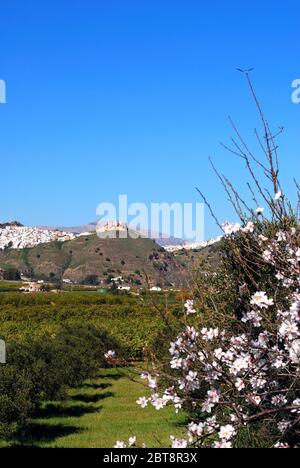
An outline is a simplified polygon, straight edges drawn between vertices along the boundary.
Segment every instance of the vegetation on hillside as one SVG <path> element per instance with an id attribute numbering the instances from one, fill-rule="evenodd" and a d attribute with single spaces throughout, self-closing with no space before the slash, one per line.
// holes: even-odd
<path id="1" fill-rule="evenodd" d="M 168 253 L 152 240 L 144 238 L 134 239 L 101 239 L 95 234 L 65 242 L 54 242 L 46 244 L 41 244 L 33 248 L 23 249 L 6 249 L 0 252 L 0 267 L 4 270 L 15 270 L 32 278 L 58 282 L 65 278 L 69 279 L 76 283 L 90 284 L 93 277 L 93 284 L 111 284 L 111 278 L 122 276 L 126 283 L 132 286 L 146 285 L 148 279 L 153 286 L 169 287 L 173 286 L 182 287 L 186 285 L 187 271 L 184 264 L 175 258 L 173 254 Z"/>

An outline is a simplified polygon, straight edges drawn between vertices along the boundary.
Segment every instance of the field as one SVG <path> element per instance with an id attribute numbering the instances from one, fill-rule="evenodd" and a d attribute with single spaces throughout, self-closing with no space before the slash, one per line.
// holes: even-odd
<path id="1" fill-rule="evenodd" d="M 28 338 L 38 337 L 55 334 L 62 326 L 80 324 L 91 324 L 106 331 L 119 341 L 122 346 L 126 349 L 132 358 L 141 357 L 142 349 L 146 346 L 150 346 L 156 337 L 158 330 L 165 324 L 160 316 L 154 313 L 151 303 L 152 299 L 148 296 L 132 297 L 125 295 L 117 295 L 77 292 L 72 293 L 44 294 L 27 295 L 16 293 L 0 293 L 0 338 L 10 341 L 21 340 Z M 172 310 L 178 312 L 182 307 L 175 301 L 174 297 L 169 296 L 167 300 Z M 160 303 L 164 309 L 164 304 L 166 300 L 164 296 L 155 296 L 154 300 Z"/>
<path id="2" fill-rule="evenodd" d="M 136 403 L 138 397 L 145 394 L 145 390 L 140 382 L 131 380 L 131 373 L 126 369 L 109 369 L 100 371 L 97 379 L 85 383 L 82 387 L 71 391 L 66 402 L 48 402 L 44 404 L 39 413 L 27 429 L 27 434 L 20 438 L 9 443 L 1 443 L 1 447 L 14 446 L 64 448 L 111 448 L 117 440 L 127 440 L 129 436 L 136 435 L 140 443 L 145 442 L 148 447 L 168 447 L 170 443 L 169 435 L 181 435 L 185 419 L 184 415 L 176 416 L 173 408 L 158 412 L 153 408 L 140 409 Z"/>
<path id="3" fill-rule="evenodd" d="M 136 435 L 140 443 L 145 443 L 149 447 L 168 447 L 170 444 L 169 435 L 180 435 L 185 421 L 185 414 L 177 415 L 172 408 L 158 412 L 152 406 L 142 410 L 136 403 L 137 398 L 148 393 L 138 376 L 137 367 L 143 366 L 143 348 L 152 346 L 156 339 L 158 331 L 164 326 L 164 321 L 160 315 L 155 313 L 150 303 L 153 298 L 164 311 L 166 300 L 174 313 L 179 313 L 181 305 L 172 294 L 166 298 L 162 295 L 133 297 L 121 294 L 99 294 L 95 292 L 73 292 L 26 294 L 14 292 L 15 286 L 11 283 L 2 283 L 2 290 L 8 291 L 0 293 L 0 338 L 5 339 L 6 343 L 23 343 L 38 340 L 54 339 L 65 327 L 92 326 L 105 331 L 120 344 L 131 363 L 130 367 L 98 369 L 97 377 L 85 381 L 77 387 L 68 390 L 66 399 L 53 401 L 41 401 L 38 409 L 31 417 L 28 425 L 16 435 L 0 443 L 1 447 L 15 446 L 46 447 L 112 447 L 117 440 Z"/>

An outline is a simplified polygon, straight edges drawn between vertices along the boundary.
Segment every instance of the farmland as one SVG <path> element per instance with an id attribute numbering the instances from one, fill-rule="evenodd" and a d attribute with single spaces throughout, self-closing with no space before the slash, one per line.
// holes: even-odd
<path id="1" fill-rule="evenodd" d="M 0 305 L 0 338 L 5 340 L 8 348 L 8 365 L 2 367 L 3 394 L 0 402 L 1 430 L 3 434 L 0 446 L 47 447 L 111 447 L 119 437 L 125 439 L 134 434 L 140 441 L 148 446 L 169 446 L 169 435 L 181 434 L 185 416 L 177 416 L 172 409 L 159 413 L 152 407 L 140 410 L 135 401 L 147 392 L 137 374 L 143 367 L 143 350 L 152 346 L 165 324 L 162 316 L 153 312 L 150 301 L 155 300 L 158 308 L 164 308 L 166 300 L 174 313 L 180 314 L 181 305 L 174 295 L 156 295 L 154 299 L 147 295 L 133 297 L 123 294 L 99 294 L 94 291 L 28 294 L 14 292 L 20 284 L 7 282 L 1 284 Z M 21 388 L 14 398 L 10 386 L 7 395 L 14 400 L 9 402 L 13 407 L 9 414 L 9 424 L 16 413 L 15 400 L 19 401 L 22 412 L 28 407 L 28 414 L 20 419 L 16 427 L 9 425 L 9 433 L 5 426 L 7 403 L 5 393 L 10 380 L 9 373 L 10 368 L 17 379 L 13 386 Z M 103 353 L 110 347 L 117 346 L 125 361 L 120 368 L 108 368 L 103 362 Z M 61 375 L 67 373 L 69 359 L 77 362 L 75 374 L 70 370 L 70 382 Z M 90 356 L 92 348 L 97 349 L 99 337 L 102 343 L 94 356 Z M 39 393 L 37 401 L 31 402 L 32 391 L 35 396 Z M 45 382 L 45 391 L 40 384 L 41 377 Z M 54 389 L 52 400 L 50 389 Z M 80 364 L 82 356 L 85 360 Z"/>
<path id="2" fill-rule="evenodd" d="M 151 303 L 152 298 L 148 296 L 131 297 L 126 295 L 99 294 L 92 292 L 74 292 L 25 295 L 18 293 L 0 293 L 0 336 L 7 341 L 14 341 L 54 334 L 63 326 L 89 324 L 106 331 L 118 340 L 123 347 L 127 350 L 132 358 L 141 357 L 142 349 L 146 346 L 150 346 L 155 338 L 158 330 L 164 325 L 162 318 L 154 313 Z M 179 312 L 183 308 L 170 294 L 167 299 L 172 310 Z M 154 300 L 164 304 L 166 298 L 162 295 L 158 295 Z"/>

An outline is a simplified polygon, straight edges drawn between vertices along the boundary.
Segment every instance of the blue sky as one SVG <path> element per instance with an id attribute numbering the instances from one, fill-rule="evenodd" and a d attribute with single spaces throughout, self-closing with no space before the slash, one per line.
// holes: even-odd
<path id="1" fill-rule="evenodd" d="M 282 173 L 288 188 L 292 189 L 291 179 L 298 175 L 299 155 L 300 106 L 291 102 L 291 82 L 300 77 L 299 22 L 297 2 L 246 1 L 138 0 L 63 0 L 57 1 L 13 0 L 1 2 L 0 10 L 0 77 L 7 83 L 7 103 L 0 106 L 1 203 L 0 220 L 15 218 L 29 225 L 76 225 L 96 219 L 95 211 L 99 202 L 116 202 L 119 194 L 128 194 L 129 202 L 197 202 L 199 198 L 193 187 L 198 186 L 205 192 L 221 219 L 235 219 L 223 193 L 209 166 L 208 156 L 213 156 L 218 167 L 240 186 L 244 180 L 242 165 L 220 148 L 219 141 L 228 141 L 231 134 L 227 116 L 232 115 L 250 141 L 258 121 L 246 84 L 236 67 L 254 67 L 253 81 L 273 126 L 285 125 L 286 131 L 281 139 Z M 206 215 L 206 237 L 214 236 L 218 230 Z"/>

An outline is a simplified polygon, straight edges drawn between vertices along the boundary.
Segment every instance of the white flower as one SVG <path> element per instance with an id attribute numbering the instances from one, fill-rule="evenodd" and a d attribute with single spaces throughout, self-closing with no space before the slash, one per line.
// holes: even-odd
<path id="1" fill-rule="evenodd" d="M 203 328 L 201 331 L 202 336 L 205 341 L 211 341 L 217 338 L 218 338 L 219 334 L 219 330 L 218 328 L 214 329 L 210 328 L 211 329 Z"/>
<path id="2" fill-rule="evenodd" d="M 289 427 L 290 427 L 291 423 L 289 421 L 285 420 L 282 421 L 277 424 L 277 426 L 280 432 L 284 434 Z"/>
<path id="3" fill-rule="evenodd" d="M 264 348 L 266 347 L 269 341 L 269 336 L 268 332 L 262 332 L 264 333 L 260 333 L 258 337 L 258 342 L 259 346 L 263 347 Z"/>
<path id="4" fill-rule="evenodd" d="M 284 361 L 282 356 L 278 357 L 277 357 L 272 364 L 272 368 L 273 367 L 277 369 L 281 369 L 281 368 L 285 367 Z"/>
<path id="5" fill-rule="evenodd" d="M 166 406 L 167 402 L 166 400 L 157 396 L 152 396 L 151 402 L 154 408 L 158 411 Z"/>
<path id="6" fill-rule="evenodd" d="M 251 300 L 251 304 L 259 307 L 260 309 L 267 308 L 270 306 L 274 305 L 274 300 L 272 299 L 268 299 L 268 298 L 265 292 L 258 292 L 253 295 Z"/>
<path id="7" fill-rule="evenodd" d="M 167 401 L 172 401 L 174 397 L 174 387 L 169 387 L 171 388 L 166 389 L 164 393 L 162 398 Z"/>
<path id="8" fill-rule="evenodd" d="M 178 358 L 174 357 L 171 361 L 170 364 L 172 369 L 180 369 L 182 366 L 183 361 L 182 358 Z"/>
<path id="9" fill-rule="evenodd" d="M 287 402 L 286 398 L 282 395 L 277 395 L 273 397 L 272 397 L 271 401 L 274 406 L 280 407 L 284 406 Z"/>
<path id="10" fill-rule="evenodd" d="M 197 338 L 199 334 L 198 333 L 194 327 L 188 326 L 186 330 L 186 335 L 193 341 Z"/>
<path id="11" fill-rule="evenodd" d="M 256 390 L 261 389 L 263 389 L 266 385 L 267 382 L 266 379 L 262 378 L 263 377 L 254 376 L 250 381 L 252 388 Z"/>
<path id="12" fill-rule="evenodd" d="M 290 319 L 289 319 L 282 323 L 282 324 L 279 330 L 279 335 L 284 338 L 286 337 L 289 340 L 293 340 L 299 337 L 299 330 L 297 324 L 293 321 Z"/>
<path id="13" fill-rule="evenodd" d="M 231 442 L 219 441 L 217 442 L 215 442 L 213 446 L 216 449 L 232 449 L 232 444 Z"/>
<path id="14" fill-rule="evenodd" d="M 235 234 L 241 230 L 241 225 L 237 223 L 233 224 L 227 222 L 223 224 L 222 227 L 225 234 L 225 235 L 229 236 L 230 235 Z"/>
<path id="15" fill-rule="evenodd" d="M 196 423 L 191 423 L 188 425 L 188 429 L 189 431 L 192 435 L 200 437 L 203 433 L 205 425 L 203 424 L 205 423 L 194 424 Z"/>
<path id="16" fill-rule="evenodd" d="M 156 389 L 157 385 L 157 380 L 155 378 L 149 377 L 148 380 L 148 384 L 149 388 L 154 389 Z"/>
<path id="17" fill-rule="evenodd" d="M 300 399 L 297 399 L 293 401 L 292 405 L 298 407 L 299 407 L 298 409 L 296 409 L 292 410 L 292 413 L 296 413 L 300 414 L 300 405 Z"/>
<path id="18" fill-rule="evenodd" d="M 236 433 L 234 427 L 231 425 L 225 425 L 227 426 L 222 426 L 220 429 L 219 436 L 221 440 L 224 440 L 229 441 L 235 434 Z"/>
<path id="19" fill-rule="evenodd" d="M 186 376 L 186 380 L 188 381 L 192 381 L 190 382 L 197 380 L 197 372 L 189 371 L 188 375 Z"/>
<path id="20" fill-rule="evenodd" d="M 235 385 L 238 391 L 240 392 L 245 388 L 245 384 L 243 380 L 240 378 L 238 378 L 235 383 Z"/>
<path id="21" fill-rule="evenodd" d="M 264 260 L 267 262 L 271 262 L 273 258 L 273 255 L 271 251 L 267 249 L 267 250 L 264 251 L 262 255 Z"/>
<path id="22" fill-rule="evenodd" d="M 274 446 L 274 448 L 279 449 L 288 449 L 290 448 L 288 444 L 287 443 L 277 442 Z"/>
<path id="23" fill-rule="evenodd" d="M 278 201 L 282 196 L 282 191 L 280 190 L 276 193 L 275 198 L 275 200 Z"/>
<path id="24" fill-rule="evenodd" d="M 259 406 L 261 402 L 261 397 L 257 395 L 248 395 L 248 398 L 247 398 L 249 402 L 257 406 Z"/>
<path id="25" fill-rule="evenodd" d="M 121 441 L 117 441 L 114 446 L 114 448 L 126 448 L 126 446 L 125 442 Z"/>
<path id="26" fill-rule="evenodd" d="M 279 231 L 276 235 L 278 242 L 282 242 L 287 240 L 286 234 L 282 231 Z"/>
<path id="27" fill-rule="evenodd" d="M 194 307 L 194 301 L 192 300 L 187 300 L 185 304 L 186 314 L 189 315 L 196 314 L 196 311 Z"/>
<path id="28" fill-rule="evenodd" d="M 144 397 L 141 397 L 135 402 L 143 408 L 147 407 L 148 403 L 148 399 Z"/>
<path id="29" fill-rule="evenodd" d="M 212 389 L 207 392 L 208 396 L 208 401 L 209 401 L 214 404 L 219 402 L 220 398 L 220 393 L 219 391 L 215 389 Z"/>
<path id="30" fill-rule="evenodd" d="M 116 355 L 115 351 L 109 350 L 108 352 L 104 354 L 105 359 L 110 360 L 110 359 L 114 359 Z"/>
<path id="31" fill-rule="evenodd" d="M 222 358 L 223 352 L 222 348 L 219 348 L 215 350 L 214 353 L 215 357 L 219 360 Z"/>
<path id="32" fill-rule="evenodd" d="M 243 322 L 246 323 L 249 321 L 253 323 L 254 327 L 258 328 L 259 327 L 261 326 L 262 317 L 256 312 L 254 311 L 252 311 L 245 314 L 244 315 L 242 319 Z"/>
<path id="33" fill-rule="evenodd" d="M 209 401 L 205 401 L 202 406 L 202 412 L 205 412 L 210 414 L 214 406 L 214 404 L 213 404 L 208 400 Z"/>
<path id="34" fill-rule="evenodd" d="M 255 226 L 253 222 L 248 222 L 246 226 L 241 230 L 245 233 L 253 233 L 254 231 Z"/>
<path id="35" fill-rule="evenodd" d="M 173 437 L 175 436 L 170 436 L 172 443 L 172 448 L 186 448 L 187 446 L 187 441 L 184 439 L 180 439 Z"/>
<path id="36" fill-rule="evenodd" d="M 300 340 L 298 339 L 292 342 L 289 349 L 289 353 L 291 361 L 296 364 L 300 364 Z"/>
<path id="37" fill-rule="evenodd" d="M 174 396 L 173 399 L 173 403 L 177 413 L 178 411 L 178 410 L 182 408 L 182 406 L 183 402 L 181 398 L 177 396 Z"/>
<path id="38" fill-rule="evenodd" d="M 136 436 L 131 437 L 129 439 L 128 446 L 131 447 L 135 445 L 136 443 Z"/>
<path id="39" fill-rule="evenodd" d="M 232 369 L 231 370 L 233 374 L 237 374 L 242 371 L 248 369 L 249 365 L 247 360 L 243 358 L 238 358 L 233 362 L 232 367 Z"/>

